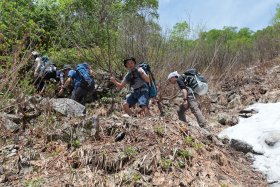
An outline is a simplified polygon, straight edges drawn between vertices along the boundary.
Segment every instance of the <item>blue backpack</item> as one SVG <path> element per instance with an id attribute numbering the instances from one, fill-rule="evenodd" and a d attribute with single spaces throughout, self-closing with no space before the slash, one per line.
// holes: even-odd
<path id="1" fill-rule="evenodd" d="M 81 77 L 82 81 L 81 79 L 81 87 L 87 90 L 93 90 L 94 88 L 94 81 L 92 77 L 90 75 L 90 69 L 88 64 L 86 63 L 81 63 L 83 64 L 78 64 L 76 68 L 76 70 Z"/>
<path id="2" fill-rule="evenodd" d="M 144 62 L 141 63 L 137 65 L 137 67 L 141 67 L 146 73 L 150 78 L 149 89 L 149 95 L 152 99 L 152 97 L 156 97 L 157 95 L 157 89 L 154 77 L 151 71 L 150 65 L 148 63 Z"/>

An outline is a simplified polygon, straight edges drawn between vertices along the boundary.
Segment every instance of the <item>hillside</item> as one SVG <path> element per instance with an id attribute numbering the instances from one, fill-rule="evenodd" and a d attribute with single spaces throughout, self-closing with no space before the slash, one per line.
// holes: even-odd
<path id="1" fill-rule="evenodd" d="M 251 168 L 252 160 L 250 155 L 235 150 L 233 146 L 225 140 L 218 140 L 217 135 L 221 130 L 238 122 L 238 115 L 243 116 L 238 112 L 254 102 L 277 102 L 280 88 L 279 79 L 279 58 L 241 71 L 220 83 L 221 87 L 211 87 L 209 95 L 203 98 L 202 107 L 209 120 L 211 128 L 210 133 L 199 127 L 191 114 L 191 126 L 178 121 L 176 114 L 176 108 L 180 102 L 179 98 L 163 101 L 166 116 L 160 117 L 156 106 L 152 106 L 153 117 L 147 118 L 128 118 L 123 116 L 119 104 L 115 104 L 113 114 L 106 116 L 110 105 L 99 102 L 93 103 L 86 106 L 86 114 L 78 117 L 62 115 L 53 104 L 59 100 L 44 98 L 28 97 L 23 95 L 16 100 L 11 100 L 9 105 L 1 115 L 0 168 L 0 186 L 267 186 L 266 178 L 260 173 Z M 72 108 L 78 113 L 81 106 L 77 105 Z"/>

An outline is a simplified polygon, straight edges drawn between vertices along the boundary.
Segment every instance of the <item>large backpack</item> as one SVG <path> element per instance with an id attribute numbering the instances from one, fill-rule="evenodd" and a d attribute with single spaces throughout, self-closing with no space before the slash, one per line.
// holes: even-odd
<path id="1" fill-rule="evenodd" d="M 155 81 L 153 74 L 151 70 L 151 68 L 149 64 L 145 62 L 143 62 L 139 64 L 138 63 L 137 68 L 140 67 L 144 70 L 149 77 L 150 78 L 149 89 L 149 96 L 152 97 L 156 97 L 157 93 L 157 89 Z"/>
<path id="2" fill-rule="evenodd" d="M 195 84 L 192 84 L 191 87 L 194 92 L 199 95 L 205 95 L 208 91 L 208 85 L 207 81 L 204 76 L 199 73 L 198 72 L 196 69 L 192 68 L 190 69 L 188 69 L 184 74 L 185 76 L 189 76 L 193 77 L 193 79 L 195 82 Z"/>
<path id="3" fill-rule="evenodd" d="M 41 76 L 45 77 L 46 76 L 52 74 L 56 71 L 56 67 L 47 56 L 43 56 L 41 59 L 42 63 L 40 68 L 40 72 Z"/>
<path id="4" fill-rule="evenodd" d="M 90 74 L 90 72 L 89 67 L 87 63 L 81 63 L 83 64 L 78 64 L 76 68 L 76 72 L 81 76 L 81 87 L 87 90 L 93 90 L 94 88 L 94 81 Z"/>

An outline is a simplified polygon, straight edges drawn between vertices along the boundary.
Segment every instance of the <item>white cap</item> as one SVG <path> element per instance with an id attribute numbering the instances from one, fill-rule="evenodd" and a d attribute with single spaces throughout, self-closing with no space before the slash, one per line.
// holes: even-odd
<path id="1" fill-rule="evenodd" d="M 34 56 L 37 55 L 38 57 L 39 53 L 37 51 L 33 51 L 30 53 Z"/>
<path id="2" fill-rule="evenodd" d="M 176 76 L 179 77 L 181 75 L 176 71 L 172 72 L 168 75 L 168 80 L 171 79 L 171 78 Z"/>

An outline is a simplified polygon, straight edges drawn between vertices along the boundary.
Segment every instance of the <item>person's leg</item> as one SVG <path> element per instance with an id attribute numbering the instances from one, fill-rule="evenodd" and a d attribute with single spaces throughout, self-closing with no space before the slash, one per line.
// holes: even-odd
<path id="1" fill-rule="evenodd" d="M 124 111 L 130 116 L 132 116 L 133 113 L 129 106 L 130 105 L 126 102 L 124 102 L 123 107 Z"/>
<path id="2" fill-rule="evenodd" d="M 124 102 L 123 107 L 124 111 L 130 116 L 134 115 L 133 114 L 132 109 L 131 111 L 130 106 L 134 106 L 137 102 L 137 99 L 135 99 L 134 94 L 135 93 L 133 93 L 129 94 L 126 98 L 126 101 Z"/>
<path id="3" fill-rule="evenodd" d="M 188 124 L 188 121 L 186 117 L 185 112 L 188 110 L 189 106 L 190 105 L 184 106 L 182 103 L 179 107 L 179 109 L 177 111 L 178 116 L 179 120 L 184 121 L 182 122 L 187 122 Z"/>
<path id="4" fill-rule="evenodd" d="M 149 101 L 149 92 L 147 91 L 141 91 L 140 96 L 139 94 L 138 101 L 139 105 L 144 112 L 145 116 L 151 116 L 151 114 L 148 107 Z"/>
<path id="5" fill-rule="evenodd" d="M 192 112 L 195 116 L 200 126 L 201 127 L 205 127 L 207 124 L 207 122 L 201 111 L 197 102 L 195 99 L 191 99 L 188 101 L 189 105 L 189 106 Z"/>
<path id="6" fill-rule="evenodd" d="M 71 100 L 72 99 L 80 103 L 81 103 L 82 99 L 87 95 L 87 91 L 83 89 L 80 87 L 75 87 L 72 92 L 71 96 Z"/>

